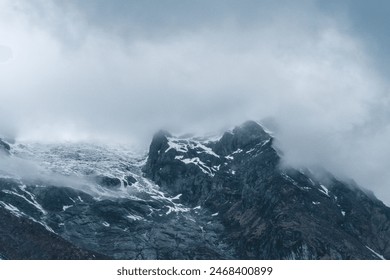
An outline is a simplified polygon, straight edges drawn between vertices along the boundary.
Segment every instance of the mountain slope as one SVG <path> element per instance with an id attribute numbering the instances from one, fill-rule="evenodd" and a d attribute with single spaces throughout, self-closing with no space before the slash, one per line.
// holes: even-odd
<path id="1" fill-rule="evenodd" d="M 149 157 L 144 169 L 146 175 L 172 194 L 182 193 L 183 200 L 190 205 L 199 205 L 218 213 L 218 218 L 225 227 L 224 237 L 235 250 L 240 258 L 247 259 L 368 259 L 382 255 L 386 258 L 390 258 L 390 209 L 374 197 L 366 194 L 355 185 L 342 182 L 334 178 L 328 178 L 326 183 L 318 180 L 308 171 L 292 170 L 282 170 L 279 165 L 281 158 L 271 144 L 273 140 L 256 122 L 247 122 L 231 131 L 224 134 L 217 142 L 198 142 L 193 139 L 181 139 L 160 133 L 155 136 L 150 147 Z"/>
<path id="2" fill-rule="evenodd" d="M 257 259 L 390 259 L 390 208 L 352 182 L 343 182 L 329 174 L 320 180 L 311 171 L 280 168 L 281 155 L 273 146 L 273 138 L 257 123 L 249 121 L 216 138 L 183 136 L 178 138 L 165 131 L 158 132 L 153 138 L 148 152 L 139 156 L 127 148 L 111 145 L 93 145 L 88 143 L 64 144 L 14 143 L 0 142 L 0 211 L 0 259 Z"/>
<path id="3" fill-rule="evenodd" d="M 2 258 L 15 259 L 25 258 L 36 259 L 68 258 L 51 254 L 51 249 L 32 242 L 30 246 L 19 248 L 16 242 L 6 242 L 16 230 L 26 240 L 37 238 L 43 243 L 60 243 L 65 240 L 71 245 L 86 251 L 92 251 L 101 258 L 128 259 L 208 259 L 233 258 L 232 251 L 227 248 L 219 236 L 223 226 L 202 209 L 194 209 L 182 204 L 179 196 L 171 196 L 161 191 L 159 187 L 142 175 L 141 169 L 146 155 L 139 157 L 121 147 L 95 146 L 88 144 L 74 144 L 46 145 L 30 143 L 11 145 L 10 153 L 4 161 L 3 170 L 0 174 L 0 211 L 12 216 L 13 220 L 2 218 L 2 244 L 0 241 L 0 254 Z M 27 224 L 29 228 L 39 228 L 39 232 L 27 236 L 21 227 L 15 228 L 18 223 Z M 53 235 L 57 236 L 61 242 L 53 239 Z M 88 258 L 86 254 L 79 258 Z"/>

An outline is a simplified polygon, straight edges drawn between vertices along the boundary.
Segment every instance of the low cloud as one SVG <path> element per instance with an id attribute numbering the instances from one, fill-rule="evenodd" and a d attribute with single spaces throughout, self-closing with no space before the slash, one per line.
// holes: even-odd
<path id="1" fill-rule="evenodd" d="M 95 176 L 77 175 L 72 174 L 70 175 L 66 175 L 52 171 L 47 168 L 44 168 L 45 164 L 37 160 L 14 157 L 10 157 L 3 155 L 0 150 L 0 178 L 11 178 L 14 180 L 20 180 L 21 184 L 44 186 L 59 186 L 66 187 L 81 191 L 95 197 L 117 198 L 124 194 L 120 192 L 120 191 L 102 187 L 97 185 Z"/>
<path id="2" fill-rule="evenodd" d="M 9 177 L 18 179 L 22 180 L 25 184 L 40 184 L 60 186 L 65 186 L 69 187 L 78 188 L 87 187 L 87 181 L 81 177 L 71 176 L 67 176 L 51 172 L 48 170 L 41 167 L 39 163 L 31 160 L 14 157 L 8 157 L 1 154 L 0 161 L 0 172 L 1 176 L 6 178 Z"/>
<path id="3" fill-rule="evenodd" d="M 9 60 L 12 56 L 12 52 L 10 48 L 6 46 L 0 45 L 0 63 L 3 63 Z"/>
<path id="4" fill-rule="evenodd" d="M 315 1 L 303 1 L 294 6 L 287 1 L 282 5 L 249 0 L 238 9 L 231 1 L 216 7 L 212 13 L 202 11 L 201 6 L 184 1 L 181 6 L 170 1 L 159 8 L 145 4 L 103 4 L 100 8 L 94 1 L 87 4 L 70 1 L 64 4 L 48 1 L 2 1 L 0 15 L 1 44 L 7 45 L 13 54 L 6 63 L 0 63 L 0 132 L 20 138 L 43 141 L 82 140 L 133 141 L 148 146 L 151 134 L 158 129 L 165 128 L 175 131 L 212 130 L 234 125 L 249 119 L 260 120 L 266 118 L 274 120 L 278 147 L 284 151 L 286 163 L 294 166 L 319 165 L 341 176 L 352 177 L 359 183 L 372 190 L 382 199 L 390 203 L 390 176 L 387 171 L 390 166 L 390 151 L 386 146 L 390 135 L 388 81 L 378 69 L 363 39 L 349 29 L 348 19 L 341 20 L 321 10 Z"/>

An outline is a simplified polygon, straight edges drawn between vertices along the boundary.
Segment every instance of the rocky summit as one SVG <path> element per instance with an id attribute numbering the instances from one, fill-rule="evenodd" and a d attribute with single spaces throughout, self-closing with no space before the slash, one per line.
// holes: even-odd
<path id="1" fill-rule="evenodd" d="M 390 208 L 351 180 L 343 181 L 327 173 L 322 177 L 308 169 L 294 169 L 281 166 L 282 152 L 275 149 L 272 136 L 256 122 L 249 121 L 217 137 L 174 136 L 165 131 L 155 133 L 147 153 L 139 155 L 124 147 L 83 143 L 67 144 L 8 143 L 0 140 L 0 148 L 8 155 L 0 167 L 0 259 L 375 259 L 390 259 Z"/>

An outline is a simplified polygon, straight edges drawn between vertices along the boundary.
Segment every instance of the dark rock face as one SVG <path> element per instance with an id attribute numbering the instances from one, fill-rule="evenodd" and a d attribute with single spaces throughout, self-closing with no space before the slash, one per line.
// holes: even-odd
<path id="1" fill-rule="evenodd" d="M 217 259 L 234 258 L 233 253 L 220 239 L 219 234 L 223 230 L 223 226 L 211 216 L 204 214 L 202 209 L 183 209 L 183 214 L 179 216 L 181 204 L 174 204 L 168 199 L 164 200 L 154 199 L 145 195 L 145 200 L 124 198 L 99 200 L 83 192 L 71 188 L 50 186 L 41 187 L 27 186 L 20 188 L 19 182 L 9 179 L 0 179 L 0 253 L 3 259 L 90 259 L 98 258 L 112 259 Z"/>
<path id="2" fill-rule="evenodd" d="M 55 259 L 60 260 L 68 260 L 73 259 L 77 260 L 86 259 L 90 260 L 95 259 L 108 259 L 108 257 L 101 254 L 80 248 L 65 240 L 59 236 L 49 231 L 43 226 L 29 219 L 22 217 L 17 217 L 0 208 L 0 241 L 1 259 L 8 259 L 20 260 L 24 259 L 51 260 Z"/>
<path id="3" fill-rule="evenodd" d="M 145 174 L 173 195 L 182 194 L 183 201 L 193 206 L 200 205 L 213 212 L 218 212 L 218 218 L 225 227 L 223 236 L 241 259 L 372 259 L 382 255 L 386 258 L 390 258 L 390 209 L 374 197 L 366 194 L 355 185 L 339 181 L 333 177 L 324 182 L 319 181 L 307 170 L 283 170 L 279 168 L 280 157 L 271 144 L 273 139 L 257 123 L 247 122 L 231 131 L 226 133 L 216 142 L 198 143 L 193 140 L 176 139 L 170 136 L 160 134 L 154 138 L 151 144 L 149 158 L 144 170 Z"/>
<path id="4" fill-rule="evenodd" d="M 113 177 L 105 176 L 96 176 L 95 179 L 97 184 L 98 184 L 105 187 L 110 188 L 116 188 L 121 186 L 121 180 L 117 178 Z"/>
<path id="5" fill-rule="evenodd" d="M 270 139 L 270 137 L 263 129 L 258 123 L 252 121 L 248 121 L 240 126 L 234 128 L 232 132 L 226 132 L 222 137 L 215 145 L 214 149 L 217 154 L 224 156 L 226 156 L 239 149 L 246 149 L 246 148 L 254 145 L 266 140 Z"/>
<path id="6" fill-rule="evenodd" d="M 129 186 L 130 186 L 136 183 L 138 181 L 132 176 L 129 175 L 125 177 L 125 183 Z"/>

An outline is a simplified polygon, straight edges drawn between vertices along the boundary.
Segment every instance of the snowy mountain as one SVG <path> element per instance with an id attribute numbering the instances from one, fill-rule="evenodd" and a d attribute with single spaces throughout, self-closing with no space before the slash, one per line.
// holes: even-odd
<path id="1" fill-rule="evenodd" d="M 149 151 L 142 155 L 136 154 L 127 148 L 114 145 L 14 143 L 0 142 L 0 258 L 7 259 L 375 259 L 390 258 L 390 208 L 352 182 L 343 182 L 329 174 L 321 180 L 308 169 L 300 170 L 280 168 L 281 153 L 273 148 L 273 137 L 258 124 L 249 121 L 218 137 L 174 136 L 164 131 L 158 132 L 152 140 Z"/>

